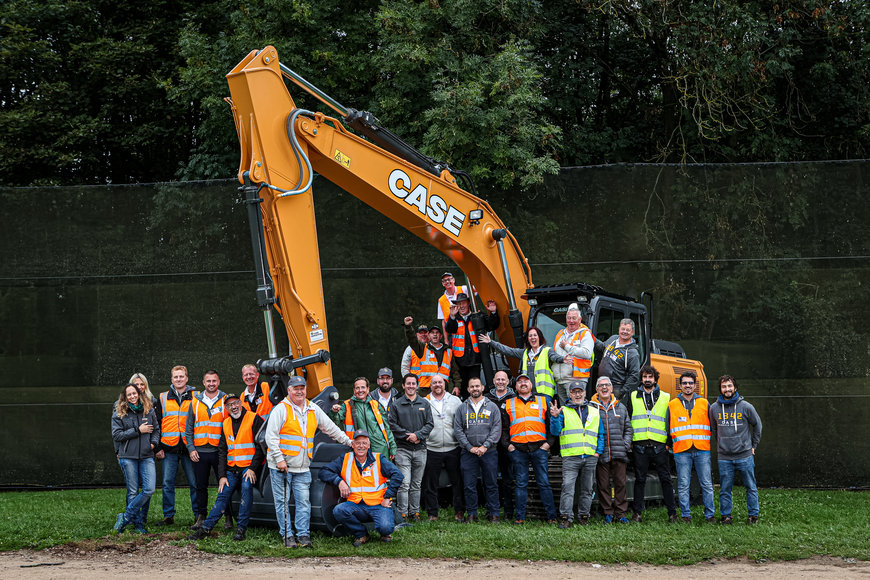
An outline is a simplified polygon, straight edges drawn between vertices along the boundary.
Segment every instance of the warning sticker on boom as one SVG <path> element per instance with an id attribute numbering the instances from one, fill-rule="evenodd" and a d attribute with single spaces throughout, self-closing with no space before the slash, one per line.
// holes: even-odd
<path id="1" fill-rule="evenodd" d="M 349 157 L 337 149 L 336 148 L 334 155 L 334 160 L 338 163 L 342 165 L 346 168 L 349 168 L 351 161 Z"/>
<path id="2" fill-rule="evenodd" d="M 309 333 L 309 342 L 311 343 L 318 342 L 324 340 L 324 333 L 322 329 L 318 329 L 316 330 L 311 330 Z"/>

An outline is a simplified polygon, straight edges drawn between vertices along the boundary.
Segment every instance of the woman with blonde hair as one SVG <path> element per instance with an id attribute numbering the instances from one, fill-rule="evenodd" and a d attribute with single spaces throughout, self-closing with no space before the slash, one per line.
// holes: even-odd
<path id="1" fill-rule="evenodd" d="M 147 513 L 144 509 L 156 487 L 156 471 L 154 457 L 160 443 L 160 426 L 152 400 L 146 396 L 140 396 L 139 388 L 132 383 L 128 383 L 121 392 L 112 417 L 112 435 L 119 463 L 124 474 L 128 499 L 126 511 L 117 515 L 114 530 L 120 534 L 126 526 L 133 525 L 137 532 L 146 534 L 145 523 Z"/>

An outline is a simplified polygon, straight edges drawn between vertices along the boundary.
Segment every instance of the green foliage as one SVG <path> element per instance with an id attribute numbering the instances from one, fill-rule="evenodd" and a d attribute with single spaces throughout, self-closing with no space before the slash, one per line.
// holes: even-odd
<path id="1" fill-rule="evenodd" d="M 788 560 L 823 555 L 867 560 L 870 556 L 865 538 L 866 512 L 870 507 L 870 496 L 861 492 L 827 491 L 760 490 L 761 518 L 759 525 L 748 527 L 742 520 L 740 494 L 736 493 L 735 524 L 730 527 L 697 523 L 690 525 L 668 525 L 663 507 L 646 510 L 643 524 L 605 526 L 595 517 L 590 526 L 560 530 L 553 526 L 531 521 L 523 526 L 478 524 L 455 525 L 450 510 L 442 510 L 439 522 L 419 524 L 395 533 L 393 543 L 371 542 L 353 554 L 370 557 L 492 558 L 614 563 L 691 564 L 711 559 L 746 557 L 753 559 Z M 39 549 L 62 543 L 103 538 L 107 542 L 141 541 L 141 535 L 126 532 L 115 541 L 109 534 L 124 496 L 123 489 L 0 494 L 0 550 Z M 351 547 L 349 538 L 330 538 L 314 532 L 314 550 L 288 551 L 282 547 L 276 530 L 250 527 L 246 542 L 232 542 L 231 535 L 214 533 L 215 537 L 197 542 L 200 549 L 213 553 L 279 557 L 311 557 L 346 556 Z M 166 537 L 184 538 L 191 515 L 181 501 L 175 525 L 165 530 Z M 154 508 L 161 501 L 159 492 L 152 499 L 152 521 L 159 515 Z M 701 507 L 694 508 L 695 521 L 704 521 Z"/>

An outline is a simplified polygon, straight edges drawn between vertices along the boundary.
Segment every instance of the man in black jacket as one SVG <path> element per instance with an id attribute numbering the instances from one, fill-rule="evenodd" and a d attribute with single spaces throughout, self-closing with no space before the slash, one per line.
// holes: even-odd
<path id="1" fill-rule="evenodd" d="M 479 377 L 481 372 L 481 360 L 477 340 L 477 334 L 498 329 L 499 323 L 495 301 L 489 300 L 486 305 L 488 313 L 485 318 L 485 328 L 475 329 L 470 320 L 471 313 L 469 296 L 463 293 L 459 293 L 450 309 L 450 316 L 445 325 L 447 333 L 451 335 L 449 344 L 452 349 L 453 358 L 461 377 L 460 396 L 464 401 L 468 396 L 468 380 L 475 376 Z"/>
<path id="2" fill-rule="evenodd" d="M 196 540 L 207 537 L 217 522 L 228 509 L 233 495 L 237 489 L 241 489 L 241 501 L 237 521 L 237 525 L 233 539 L 239 542 L 245 538 L 253 496 L 253 487 L 256 482 L 257 473 L 263 465 L 265 455 L 260 447 L 254 441 L 254 436 L 265 422 L 261 417 L 244 408 L 238 396 L 229 393 L 224 402 L 230 416 L 224 420 L 218 451 L 218 475 L 219 479 L 218 496 L 212 509 L 202 525 L 195 533 L 187 537 Z"/>
<path id="3" fill-rule="evenodd" d="M 397 496 L 397 509 L 403 518 L 418 521 L 419 517 L 421 484 L 427 457 L 426 439 L 434 427 L 434 421 L 429 403 L 417 395 L 418 385 L 418 376 L 408 372 L 403 378 L 403 385 L 404 394 L 396 400 L 389 413 L 389 423 L 397 444 L 395 463 L 403 475 L 403 480 Z"/>

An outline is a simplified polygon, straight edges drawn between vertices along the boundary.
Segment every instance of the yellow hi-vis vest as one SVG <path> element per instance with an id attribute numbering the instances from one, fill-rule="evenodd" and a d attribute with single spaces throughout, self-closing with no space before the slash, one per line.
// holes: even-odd
<path id="1" fill-rule="evenodd" d="M 534 385 L 536 393 L 548 397 L 551 399 L 555 396 L 555 379 L 551 370 L 549 362 L 549 357 L 550 347 L 543 347 L 540 351 L 537 358 L 534 362 Z M 529 351 L 527 348 L 523 354 L 521 366 L 521 373 L 526 374 L 530 376 L 528 367 L 529 359 Z"/>
<path id="2" fill-rule="evenodd" d="M 560 452 L 562 457 L 585 455 L 594 455 L 597 449 L 600 419 L 600 411 L 595 407 L 589 407 L 587 415 L 587 423 L 583 424 L 581 414 L 576 410 L 567 406 L 563 408 L 564 425 L 560 435 Z"/>
<path id="3" fill-rule="evenodd" d="M 633 441 L 651 440 L 661 443 L 665 443 L 667 439 L 667 433 L 666 414 L 670 400 L 670 395 L 662 391 L 651 411 L 647 412 L 643 400 L 638 391 L 634 391 L 631 395 L 632 405 L 632 414 L 631 421 L 633 432 Z"/>

